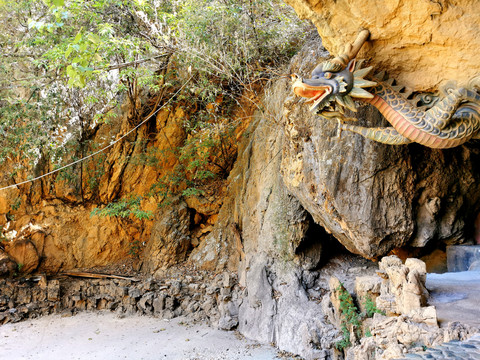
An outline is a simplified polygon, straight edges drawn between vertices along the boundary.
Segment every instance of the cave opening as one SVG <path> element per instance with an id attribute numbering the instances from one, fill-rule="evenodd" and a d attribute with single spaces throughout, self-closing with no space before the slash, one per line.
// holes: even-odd
<path id="1" fill-rule="evenodd" d="M 326 231 L 324 227 L 316 223 L 313 219 L 311 215 L 307 213 L 307 219 L 308 227 L 303 238 L 295 250 L 295 254 L 299 259 L 302 266 L 305 270 L 313 271 L 318 270 L 324 266 L 330 258 L 343 254 L 349 254 L 349 252 L 334 236 Z"/>

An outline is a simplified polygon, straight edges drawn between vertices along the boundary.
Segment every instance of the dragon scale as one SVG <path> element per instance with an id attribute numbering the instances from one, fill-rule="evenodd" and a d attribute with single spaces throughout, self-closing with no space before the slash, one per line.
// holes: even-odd
<path id="1" fill-rule="evenodd" d="M 303 79 L 294 74 L 293 79 L 293 91 L 298 95 L 309 99 L 314 104 L 309 108 L 326 118 L 336 118 L 339 122 L 339 130 L 345 130 L 356 133 L 375 141 L 387 144 L 398 145 L 415 142 L 431 148 L 450 148 L 458 146 L 472 139 L 480 138 L 480 95 L 477 87 L 473 83 L 469 89 L 463 87 L 455 89 L 449 89 L 445 97 L 428 110 L 413 105 L 391 86 L 386 83 L 375 80 L 365 79 L 373 68 L 361 68 L 356 63 L 355 57 L 369 35 L 368 30 L 362 30 L 354 44 L 347 46 L 344 54 L 320 64 L 313 70 L 311 78 Z M 343 123 L 348 119 L 344 116 L 345 108 L 355 112 L 357 111 L 354 99 L 376 107 L 392 127 L 380 128 L 369 128 Z"/>
<path id="2" fill-rule="evenodd" d="M 340 123 L 340 129 L 354 132 L 372 140 L 387 144 L 397 145 L 415 142 L 431 148 L 449 148 L 458 146 L 477 136 L 480 128 L 480 95 L 464 88 L 454 90 L 434 107 L 426 111 L 417 108 L 386 84 L 378 83 L 373 90 L 374 97 L 370 99 L 362 99 L 362 101 L 368 103 L 377 108 L 384 117 L 393 126 L 388 128 L 370 128 Z M 459 106 L 462 101 L 471 101 L 469 103 Z"/>

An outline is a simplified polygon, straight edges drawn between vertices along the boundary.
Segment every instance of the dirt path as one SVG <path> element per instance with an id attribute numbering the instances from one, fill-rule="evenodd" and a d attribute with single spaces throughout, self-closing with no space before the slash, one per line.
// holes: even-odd
<path id="1" fill-rule="evenodd" d="M 278 359 L 275 348 L 260 345 L 252 341 L 247 340 L 233 332 L 227 332 L 213 329 L 204 325 L 190 325 L 185 319 L 177 318 L 170 321 L 141 316 L 130 316 L 119 319 L 114 313 L 104 312 L 86 312 L 70 317 L 63 317 L 56 315 L 0 326 L 0 359 L 46 359 L 95 359 L 110 360 L 124 359 L 135 360 L 145 359 L 192 360 L 218 360 L 222 359 L 235 360 L 265 360 Z"/>

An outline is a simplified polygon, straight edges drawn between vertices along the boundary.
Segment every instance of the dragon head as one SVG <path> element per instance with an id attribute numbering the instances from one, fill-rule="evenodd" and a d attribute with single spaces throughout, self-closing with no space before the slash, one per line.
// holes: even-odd
<path id="1" fill-rule="evenodd" d="M 344 113 L 344 109 L 347 108 L 353 111 L 357 111 L 353 98 L 373 98 L 373 95 L 362 88 L 376 86 L 376 82 L 370 81 L 363 78 L 371 71 L 372 67 L 360 69 L 356 69 L 356 62 L 355 57 L 361 47 L 368 37 L 369 33 L 366 29 L 365 32 L 361 32 L 354 45 L 347 45 L 346 53 L 325 62 L 316 67 L 313 71 L 310 79 L 303 79 L 296 75 L 292 76 L 293 83 L 292 85 L 294 93 L 302 97 L 310 99 L 306 102 L 312 102 L 311 111 L 317 111 L 324 115 L 328 115 L 328 113 Z"/>

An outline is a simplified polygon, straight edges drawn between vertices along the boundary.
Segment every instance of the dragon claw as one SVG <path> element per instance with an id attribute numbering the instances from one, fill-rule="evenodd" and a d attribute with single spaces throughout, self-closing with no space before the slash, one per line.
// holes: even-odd
<path id="1" fill-rule="evenodd" d="M 337 117 L 337 132 L 335 138 L 340 140 L 343 128 L 342 126 L 343 124 L 343 122 L 341 118 Z"/>

